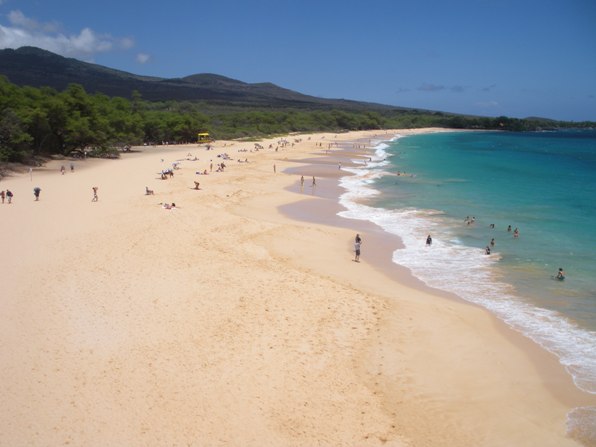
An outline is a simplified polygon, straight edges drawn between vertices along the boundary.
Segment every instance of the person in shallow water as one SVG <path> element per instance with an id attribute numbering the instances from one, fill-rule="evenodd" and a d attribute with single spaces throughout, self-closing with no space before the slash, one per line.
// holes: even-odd
<path id="1" fill-rule="evenodd" d="M 556 279 L 560 280 L 564 280 L 565 278 L 565 273 L 563 269 L 561 268 L 560 267 L 557 273 L 556 278 Z"/>

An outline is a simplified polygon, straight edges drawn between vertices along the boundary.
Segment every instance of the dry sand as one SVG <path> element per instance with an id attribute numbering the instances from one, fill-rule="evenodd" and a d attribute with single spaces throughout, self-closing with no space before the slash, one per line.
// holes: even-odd
<path id="1" fill-rule="evenodd" d="M 375 137 L 373 132 L 285 137 L 294 144 L 274 150 L 277 139 L 260 142 L 266 149 L 250 153 L 254 143 L 217 142 L 212 152 L 196 145 L 142 148 L 117 160 L 76 161 L 72 174 L 68 162 L 53 161 L 44 168 L 1 180 L 0 187 L 16 193 L 12 204 L 0 205 L 1 262 L 0 271 L 0 446 L 479 446 L 576 446 L 565 434 L 566 412 L 590 399 L 576 390 L 556 359 L 505 327 L 483 310 L 420 287 L 407 273 L 381 259 L 382 236 L 363 223 L 359 230 L 364 236 L 362 263 L 352 262 L 354 229 L 316 218 L 337 206 L 332 192 L 339 169 L 325 152 L 327 143 Z M 222 160 L 216 155 L 227 152 L 233 159 L 223 173 L 195 174 Z M 299 201 L 300 213 L 311 213 L 309 221 L 292 219 L 278 207 Z M 182 159 L 172 179 L 160 180 L 157 172 Z M 298 173 L 307 158 L 313 161 L 301 193 Z M 98 186 L 99 201 L 92 203 L 92 186 Z M 32 189 L 41 186 L 40 202 L 35 202 Z M 312 192 L 310 174 L 320 176 Z M 163 209 L 160 203 L 174 203 L 177 209 Z M 146 185 L 156 194 L 144 195 Z"/>

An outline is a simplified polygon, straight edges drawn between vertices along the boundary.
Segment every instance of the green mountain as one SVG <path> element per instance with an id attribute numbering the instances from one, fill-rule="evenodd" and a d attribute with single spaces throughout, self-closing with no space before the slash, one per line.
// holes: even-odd
<path id="1" fill-rule="evenodd" d="M 82 85 L 88 93 L 102 93 L 109 96 L 119 96 L 131 99 L 133 91 L 138 91 L 144 100 L 155 101 L 180 100 L 195 101 L 204 101 L 212 104 L 263 107 L 284 107 L 318 109 L 336 108 L 352 110 L 389 110 L 402 108 L 369 103 L 338 99 L 326 99 L 306 95 L 268 83 L 257 83 L 251 84 L 214 74 L 196 74 L 181 78 L 170 79 L 137 75 L 61 56 L 48 51 L 33 47 L 22 47 L 18 49 L 8 49 L 0 50 L 0 75 L 6 76 L 9 81 L 17 85 L 39 87 L 48 86 L 62 92 L 71 82 Z"/>

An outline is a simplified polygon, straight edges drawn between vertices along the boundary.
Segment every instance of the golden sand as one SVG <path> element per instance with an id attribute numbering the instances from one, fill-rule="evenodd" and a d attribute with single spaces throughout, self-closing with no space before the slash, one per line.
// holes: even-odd
<path id="1" fill-rule="evenodd" d="M 277 149 L 279 138 L 259 142 L 265 148 L 255 152 L 253 143 L 217 142 L 210 151 L 196 145 L 144 147 L 117 160 L 78 160 L 72 173 L 68 162 L 54 161 L 29 173 L 2 179 L 0 188 L 14 191 L 13 204 L 0 205 L 0 403 L 0 446 L 498 446 L 577 446 L 565 433 L 566 412 L 583 399 L 555 359 L 499 323 L 484 310 L 421 288 L 397 270 L 379 268 L 367 259 L 371 254 L 365 230 L 362 263 L 352 262 L 353 229 L 291 219 L 278 207 L 293 202 L 324 203 L 325 178 L 312 192 L 310 175 L 300 193 L 299 175 L 285 171 L 302 166 L 300 160 L 324 157 L 329 142 L 374 138 L 375 132 L 286 136 L 290 144 Z M 161 181 L 159 172 L 178 161 L 173 178 Z M 224 172 L 214 172 L 223 152 L 231 157 Z M 328 180 L 337 175 L 337 165 L 329 165 Z M 34 201 L 33 187 L 42 188 L 39 202 Z M 98 202 L 92 202 L 92 186 L 98 186 Z M 161 204 L 175 202 L 175 209 L 164 209 Z M 196 175 L 211 166 L 210 175 Z M 146 186 L 155 194 L 144 195 Z"/>

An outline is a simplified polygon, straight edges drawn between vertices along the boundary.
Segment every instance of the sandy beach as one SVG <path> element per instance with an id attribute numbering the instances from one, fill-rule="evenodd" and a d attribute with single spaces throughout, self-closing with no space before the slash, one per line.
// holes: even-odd
<path id="1" fill-rule="evenodd" d="M 0 189 L 14 192 L 13 203 L 0 205 L 1 258 L 0 265 L 0 446 L 477 446 L 581 446 L 566 433 L 566 415 L 574 407 L 596 404 L 594 397 L 580 392 L 555 358 L 478 307 L 426 287 L 390 260 L 390 252 L 400 245 L 372 225 L 336 217 L 339 167 L 369 152 L 358 146 L 399 133 L 438 131 L 427 129 L 285 136 L 257 142 L 263 147 L 257 151 L 253 142 L 215 142 L 210 151 L 199 145 L 140 147 L 116 160 L 74 160 L 55 160 L 32 172 L 2 178 Z M 353 242 L 356 231 L 363 236 L 361 263 L 353 262 Z M 171 178 L 161 179 L 160 172 L 178 162 Z M 39 202 L 33 196 L 33 187 L 41 188 Z M 94 185 L 98 187 L 98 201 L 92 201 Z M 215 170 L 222 161 L 226 166 L 222 173 Z"/>

